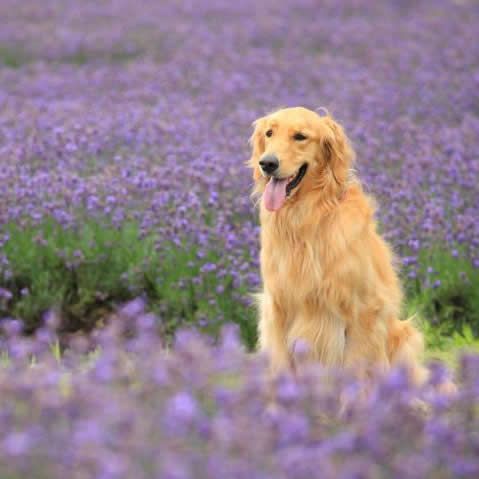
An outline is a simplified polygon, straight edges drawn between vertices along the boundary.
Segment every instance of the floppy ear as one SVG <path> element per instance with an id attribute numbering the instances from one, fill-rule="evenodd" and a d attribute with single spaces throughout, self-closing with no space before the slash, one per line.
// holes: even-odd
<path id="1" fill-rule="evenodd" d="M 355 155 L 350 143 L 341 125 L 336 122 L 331 116 L 327 116 L 320 119 L 324 126 L 324 130 L 322 136 L 322 149 L 327 163 L 330 167 L 335 180 L 338 185 L 343 185 L 347 180 Z"/>
<path id="2" fill-rule="evenodd" d="M 253 122 L 254 131 L 252 135 L 249 140 L 249 144 L 251 145 L 252 149 L 252 153 L 247 165 L 253 169 L 253 178 L 256 182 L 261 176 L 258 163 L 261 156 L 265 151 L 264 126 L 265 121 L 264 117 L 260 118 Z"/>

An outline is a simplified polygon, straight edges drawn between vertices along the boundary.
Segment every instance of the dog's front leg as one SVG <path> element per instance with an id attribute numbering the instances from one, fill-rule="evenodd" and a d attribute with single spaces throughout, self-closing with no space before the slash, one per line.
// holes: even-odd
<path id="1" fill-rule="evenodd" d="M 352 398 L 345 394 L 341 394 L 340 401 L 340 407 L 342 412 L 346 411 L 351 401 L 364 400 L 369 396 L 374 379 L 377 374 L 383 374 L 387 372 L 390 366 L 386 351 L 386 345 L 385 336 L 382 331 L 383 328 L 375 328 L 372 330 L 366 326 L 356 317 L 355 321 L 349 324 L 346 329 L 345 342 L 344 365 L 345 369 L 353 373 L 359 382 L 359 386 L 358 396 Z"/>
<path id="2" fill-rule="evenodd" d="M 276 304 L 270 294 L 266 292 L 259 296 L 259 350 L 267 354 L 269 358 L 271 369 L 273 373 L 278 373 L 292 368 L 292 363 L 290 353 L 287 346 L 287 320 L 285 312 Z"/>

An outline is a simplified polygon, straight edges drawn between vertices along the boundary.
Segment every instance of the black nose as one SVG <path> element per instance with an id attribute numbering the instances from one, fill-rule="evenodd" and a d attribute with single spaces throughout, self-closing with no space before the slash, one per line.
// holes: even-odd
<path id="1" fill-rule="evenodd" d="M 279 166 L 279 162 L 276 156 L 274 155 L 266 155 L 266 156 L 262 158 L 259 162 L 259 164 L 264 173 L 269 174 L 271 174 L 277 170 Z"/>

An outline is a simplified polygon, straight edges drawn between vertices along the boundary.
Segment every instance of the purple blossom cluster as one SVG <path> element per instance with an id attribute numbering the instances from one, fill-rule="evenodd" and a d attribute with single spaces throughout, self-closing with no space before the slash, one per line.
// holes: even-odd
<path id="1" fill-rule="evenodd" d="M 7 335 L 2 341 L 3 356 L 0 371 L 0 476 L 11 478 L 100 478 L 105 479 L 162 477 L 166 479 L 215 478 L 372 478 L 476 478 L 479 473 L 479 425 L 477 411 L 479 404 L 479 355 L 463 356 L 459 370 L 460 387 L 457 395 L 448 397 L 437 393 L 437 387 L 446 377 L 441 365 L 432 365 L 430 383 L 419 389 L 412 387 L 404 370 L 396 370 L 370 387 L 369 395 L 362 394 L 361 385 L 344 373 L 333 373 L 316 366 L 304 367 L 297 376 L 270 377 L 263 357 L 245 353 L 233 329 L 225 328 L 218 344 L 212 347 L 204 337 L 190 331 L 179 332 L 173 348 L 162 348 L 155 332 L 155 317 L 144 312 L 142 302 L 137 300 L 126 305 L 115 320 L 90 338 L 75 337 L 62 357 L 55 353 L 54 316 L 49 317 L 45 328 L 38 330 L 34 338 L 18 337 L 18 323 L 8 322 L 3 325 Z"/>
<path id="2" fill-rule="evenodd" d="M 207 302 L 223 301 L 225 290 L 240 305 L 258 285 L 258 224 L 249 194 L 253 183 L 245 166 L 252 121 L 277 106 L 327 107 L 345 126 L 357 152 L 357 167 L 367 189 L 378 197 L 381 230 L 402 257 L 407 274 L 414 279 L 423 255 L 437 245 L 472 267 L 479 268 L 479 45 L 477 41 L 478 7 L 474 1 L 435 0 L 371 2 L 367 0 L 261 0 L 169 0 L 139 3 L 132 0 L 65 2 L 61 0 L 2 0 L 0 10 L 0 310 L 7 310 L 15 293 L 9 283 L 19 275 L 3 247 L 19 239 L 8 235 L 8 225 L 29 228 L 54 220 L 68 232 L 105 220 L 117 230 L 139 224 L 139 241 L 154 238 L 157 258 L 174 263 L 170 252 L 189 251 L 188 268 L 198 270 L 192 285 L 212 284 Z M 139 300 L 128 304 L 107 326 L 88 337 L 74 336 L 61 354 L 54 315 L 30 337 L 21 337 L 21 322 L 5 320 L 0 338 L 0 478 L 220 478 L 474 478 L 479 476 L 479 357 L 463 356 L 458 373 L 460 393 L 450 398 L 435 392 L 444 375 L 443 367 L 433 365 L 430 384 L 415 390 L 402 370 L 380 379 L 366 398 L 353 378 L 312 366 L 296 377 L 268 378 L 264 358 L 244 353 L 232 329 L 225 329 L 217 346 L 192 332 L 178 333 L 171 348 L 155 332 L 167 329 L 172 317 L 154 318 Z M 77 249 L 68 260 L 69 273 L 91 260 Z M 442 285 L 431 265 L 422 264 L 435 291 Z M 174 278 L 178 291 L 190 287 L 180 270 Z M 35 244 L 48 245 L 48 238 L 39 234 Z M 212 319 L 201 309 L 200 326 Z M 27 299 L 31 293 L 23 284 L 20 294 Z"/>
<path id="3" fill-rule="evenodd" d="M 373 4 L 367 0 L 277 2 L 245 0 L 236 4 L 221 0 L 151 2 L 140 7 L 132 0 L 88 1 L 65 5 L 61 0 L 11 2 L 1 1 L 0 64 L 0 151 L 0 223 L 40 222 L 48 215 L 67 227 L 82 221 L 84 215 L 110 218 L 118 226 L 131 217 L 140 223 L 143 231 L 157 234 L 159 248 L 170 242 L 180 246 L 186 241 L 199 247 L 199 262 L 209 248 L 223 252 L 218 274 L 254 289 L 258 284 L 258 232 L 250 196 L 251 180 L 244 166 L 251 121 L 276 107 L 302 104 L 311 108 L 327 107 L 344 125 L 357 151 L 357 166 L 367 188 L 379 197 L 379 219 L 385 234 L 400 254 L 412 259 L 407 267 L 414 276 L 418 253 L 437 243 L 479 265 L 479 169 L 478 152 L 479 124 L 479 49 L 476 36 L 479 12 L 474 2 L 435 1 L 390 1 Z M 9 274 L 3 258 L 2 271 Z"/>

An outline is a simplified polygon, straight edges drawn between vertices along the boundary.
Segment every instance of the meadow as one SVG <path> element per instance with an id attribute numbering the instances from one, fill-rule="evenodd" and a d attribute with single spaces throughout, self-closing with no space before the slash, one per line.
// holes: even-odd
<path id="1" fill-rule="evenodd" d="M 0 477 L 5 478 L 239 478 L 473 478 L 479 476 L 479 44 L 477 40 L 478 8 L 474 1 L 431 0 L 370 2 L 366 0 L 230 1 L 218 0 L 139 2 L 124 0 L 74 2 L 0 1 L 0 319 Z M 309 367 L 300 378 L 268 379 L 263 358 L 251 354 L 256 341 L 256 317 L 250 294 L 260 287 L 258 255 L 259 225 L 251 197 L 252 179 L 245 165 L 252 120 L 276 108 L 297 105 L 326 108 L 344 125 L 357 153 L 356 167 L 366 189 L 378 198 L 378 227 L 397 253 L 405 295 L 404 316 L 415 315 L 425 334 L 432 373 L 430 383 L 417 390 L 400 370 L 379 381 L 370 398 L 359 400 L 354 378 Z M 453 373 L 460 389 L 455 398 L 440 397 L 433 387 Z M 351 398 L 345 411 L 338 411 L 338 396 Z M 415 407 L 418 397 L 427 409 Z"/>

